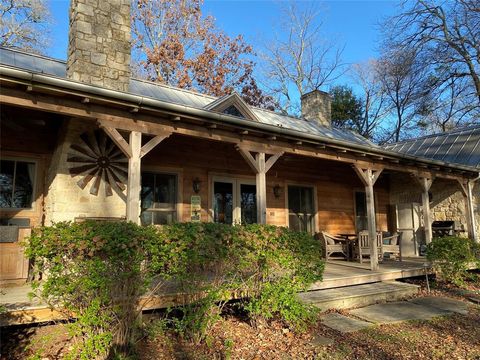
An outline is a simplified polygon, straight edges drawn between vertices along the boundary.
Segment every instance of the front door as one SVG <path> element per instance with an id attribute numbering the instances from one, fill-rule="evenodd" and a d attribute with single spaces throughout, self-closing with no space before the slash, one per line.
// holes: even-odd
<path id="1" fill-rule="evenodd" d="M 397 230 L 402 233 L 401 241 L 402 243 L 402 256 L 414 256 L 418 255 L 419 246 L 423 241 L 423 232 L 421 226 L 421 205 L 417 203 L 409 203 L 405 204 L 396 204 Z"/>
<path id="2" fill-rule="evenodd" d="M 234 224 L 252 224 L 257 222 L 256 203 L 256 186 L 254 181 L 230 178 L 216 178 L 213 182 L 213 221 L 217 223 Z"/>
<path id="3" fill-rule="evenodd" d="M 307 232 L 311 234 L 315 233 L 315 228 L 314 223 L 315 219 L 314 196 L 313 187 L 299 186 L 288 186 L 288 198 L 289 220 L 289 227 L 296 231 Z"/>

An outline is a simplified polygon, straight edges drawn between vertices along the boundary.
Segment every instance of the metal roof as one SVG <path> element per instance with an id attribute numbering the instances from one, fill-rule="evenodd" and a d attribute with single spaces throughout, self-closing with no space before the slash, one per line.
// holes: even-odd
<path id="1" fill-rule="evenodd" d="M 436 134 L 414 139 L 386 145 L 384 147 L 385 149 L 410 155 L 432 159 L 455 164 L 459 164 L 473 167 L 480 168 L 480 124 L 458 129 L 448 132 Z"/>
<path id="2" fill-rule="evenodd" d="M 299 118 L 289 116 L 266 110 L 249 106 L 261 123 L 298 131 L 304 133 L 321 136 L 326 139 L 339 140 L 358 145 L 367 146 L 373 149 L 381 152 L 382 148 L 363 137 L 351 131 L 332 128 L 322 126 L 315 122 Z M 129 85 L 129 93 L 146 97 L 170 103 L 178 104 L 198 109 L 203 109 L 209 104 L 217 100 L 218 98 L 161 84 L 132 78 Z M 61 78 L 66 78 L 66 62 L 59 60 L 11 49 L 4 48 L 0 48 L 0 64 L 25 70 L 35 73 L 50 75 Z M 253 121 L 246 118 L 245 121 Z"/>

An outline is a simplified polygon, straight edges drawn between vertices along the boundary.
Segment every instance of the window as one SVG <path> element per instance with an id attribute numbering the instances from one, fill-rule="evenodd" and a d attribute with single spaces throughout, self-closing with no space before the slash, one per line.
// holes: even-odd
<path id="1" fill-rule="evenodd" d="M 223 110 L 223 113 L 230 115 L 236 116 L 238 117 L 245 118 L 245 116 L 233 105 L 232 105 Z"/>
<path id="2" fill-rule="evenodd" d="M 32 208 L 33 198 L 33 192 L 35 180 L 35 163 L 22 161 L 10 160 L 1 160 L 0 165 L 0 208 Z"/>
<path id="3" fill-rule="evenodd" d="M 140 216 L 142 225 L 159 224 L 170 224 L 176 221 L 177 217 L 177 176 L 170 174 L 146 173 L 142 173 L 141 185 L 141 216 Z"/>

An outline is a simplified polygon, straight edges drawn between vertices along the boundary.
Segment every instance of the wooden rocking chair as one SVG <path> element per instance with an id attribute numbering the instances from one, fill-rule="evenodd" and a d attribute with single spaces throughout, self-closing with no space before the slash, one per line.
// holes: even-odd
<path id="1" fill-rule="evenodd" d="M 332 258 L 331 254 L 341 254 L 340 258 L 344 259 L 348 259 L 348 251 L 346 239 L 336 236 L 330 234 L 325 232 L 321 232 L 320 238 L 326 261 Z M 338 258 L 340 257 L 335 257 Z"/>
<path id="2" fill-rule="evenodd" d="M 359 232 L 357 243 L 355 247 L 355 256 L 359 258 L 360 263 L 363 263 L 363 257 L 366 256 L 371 257 L 370 251 L 370 247 L 368 230 Z M 382 233 L 377 233 L 376 238 L 378 257 L 381 262 L 383 259 L 383 244 Z"/>

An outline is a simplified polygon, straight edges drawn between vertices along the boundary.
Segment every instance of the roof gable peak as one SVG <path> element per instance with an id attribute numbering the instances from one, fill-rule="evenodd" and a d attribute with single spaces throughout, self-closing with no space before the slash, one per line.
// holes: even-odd
<path id="1" fill-rule="evenodd" d="M 220 112 L 254 121 L 259 121 L 255 113 L 251 110 L 249 106 L 241 97 L 237 92 L 233 91 L 231 94 L 220 97 L 212 102 L 208 104 L 204 107 L 206 110 L 210 110 Z"/>

